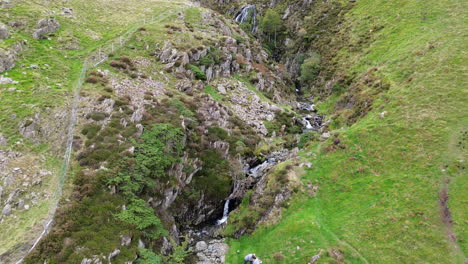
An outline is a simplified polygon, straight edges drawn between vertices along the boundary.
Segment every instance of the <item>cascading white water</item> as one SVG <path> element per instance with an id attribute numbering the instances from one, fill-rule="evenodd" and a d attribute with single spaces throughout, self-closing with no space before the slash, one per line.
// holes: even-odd
<path id="1" fill-rule="evenodd" d="M 257 14 L 256 7 L 253 5 L 248 4 L 248 5 L 243 6 L 239 12 L 237 14 L 235 18 L 235 21 L 242 24 L 243 23 L 247 22 L 250 16 L 252 16 L 253 20 L 253 25 L 251 31 L 252 33 L 256 31 L 257 27 Z"/>
<path id="2" fill-rule="evenodd" d="M 273 158 L 271 158 L 267 160 L 253 168 L 248 171 L 250 176 L 252 176 L 255 178 L 259 177 L 260 176 L 259 173 L 263 171 L 266 167 L 267 169 L 268 164 L 275 163 L 276 163 L 276 160 Z"/>
<path id="3" fill-rule="evenodd" d="M 223 215 L 221 219 L 217 220 L 217 225 L 221 225 L 225 223 L 226 222 L 227 222 L 229 211 L 229 204 L 230 200 L 226 200 L 223 211 Z"/>
<path id="4" fill-rule="evenodd" d="M 306 125 L 305 126 L 306 130 L 313 130 L 313 127 L 309 120 L 304 117 L 303 120 L 304 121 Z"/>

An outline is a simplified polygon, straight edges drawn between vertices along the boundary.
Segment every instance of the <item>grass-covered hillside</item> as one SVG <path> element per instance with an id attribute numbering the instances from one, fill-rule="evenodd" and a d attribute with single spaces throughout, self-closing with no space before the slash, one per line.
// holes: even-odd
<path id="1" fill-rule="evenodd" d="M 321 254 L 320 260 L 310 263 L 466 263 L 467 243 L 467 158 L 468 108 L 466 36 L 466 1 L 403 1 L 357 0 L 346 14 L 334 41 L 346 35 L 346 43 L 337 44 L 340 48 L 333 58 L 333 64 L 339 74 L 353 77 L 345 86 L 335 88 L 331 96 L 317 103 L 320 111 L 334 120 L 330 126 L 331 136 L 328 140 L 313 141 L 300 152 L 303 161 L 312 161 L 313 165 L 302 178 L 305 188 L 304 193 L 296 196 L 287 206 L 282 215 L 274 224 L 263 224 L 253 234 L 230 240 L 231 249 L 226 263 L 240 263 L 245 254 L 255 252 L 266 263 L 307 263 L 315 255 Z M 354 112 L 364 108 L 370 112 L 355 119 Z M 336 44 L 332 40 L 330 49 Z M 233 216 L 244 212 L 233 212 Z"/>

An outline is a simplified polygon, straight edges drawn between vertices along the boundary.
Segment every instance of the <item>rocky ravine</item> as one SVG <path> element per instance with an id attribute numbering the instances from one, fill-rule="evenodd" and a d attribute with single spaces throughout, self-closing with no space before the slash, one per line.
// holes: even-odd
<path id="1" fill-rule="evenodd" d="M 223 263 L 227 247 L 218 237 L 219 231 L 208 230 L 222 216 L 225 200 L 232 200 L 232 211 L 249 189 L 265 189 L 268 173 L 278 162 L 294 157 L 295 151 L 290 151 L 255 150 L 261 145 L 274 144 L 276 149 L 286 148 L 282 143 L 273 143 L 275 138 L 284 138 L 284 142 L 297 140 L 289 131 L 301 131 L 304 124 L 299 116 L 289 109 L 294 109 L 296 97 L 284 68 L 272 60 L 257 41 L 251 39 L 234 23 L 206 9 L 200 9 L 201 20 L 196 23 L 186 22 L 186 15 L 179 13 L 178 19 L 165 25 L 165 38 L 152 38 L 155 29 L 141 29 L 130 42 L 133 48 L 125 50 L 89 72 L 81 96 L 78 114 L 79 129 L 73 143 L 77 161 L 80 165 L 75 188 L 68 202 L 63 203 L 50 233 L 25 261 L 31 263 L 47 261 L 94 263 L 131 263 L 138 257 L 140 248 L 149 248 L 169 258 L 179 244 L 188 239 L 198 263 Z M 162 123 L 176 127 L 185 134 L 180 142 L 183 150 L 177 162 L 168 167 L 165 180 L 158 180 L 157 185 L 136 194 L 155 212 L 169 232 L 155 242 L 136 231 L 114 229 L 113 234 L 89 239 L 107 239 L 103 250 L 84 245 L 77 237 L 83 220 L 72 217 L 75 212 L 89 209 L 82 201 L 93 201 L 103 195 L 118 205 L 122 199 L 123 187 L 120 182 L 95 180 L 119 174 L 118 161 L 138 154 L 141 147 L 134 144 L 156 124 Z M 272 206 L 277 206 L 291 195 L 290 186 L 285 183 L 283 191 L 275 190 Z M 90 212 L 90 217 L 102 218 L 105 211 Z M 210 183 L 221 184 L 221 191 L 214 190 Z M 118 206 L 124 213 L 130 205 L 125 203 Z M 276 210 L 272 209 L 264 212 L 264 220 Z M 192 36 L 190 45 L 185 45 L 187 34 Z M 294 182 L 294 177 L 287 177 L 286 181 Z M 56 240 L 64 246 L 55 247 Z M 211 156 L 220 162 L 211 162 Z M 29 133 L 37 132 L 33 127 Z M 241 229 L 238 234 L 247 232 Z"/>

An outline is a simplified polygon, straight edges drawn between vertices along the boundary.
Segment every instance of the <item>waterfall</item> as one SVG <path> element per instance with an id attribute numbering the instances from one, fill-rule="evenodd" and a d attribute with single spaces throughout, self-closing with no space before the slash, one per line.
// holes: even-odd
<path id="1" fill-rule="evenodd" d="M 255 6 L 253 5 L 248 4 L 244 6 L 243 6 L 240 11 L 236 14 L 235 19 L 235 21 L 242 24 L 248 22 L 250 16 L 254 20 L 252 21 L 253 23 L 251 31 L 251 33 L 254 33 L 256 31 L 257 27 L 257 11 Z"/>
<path id="2" fill-rule="evenodd" d="M 305 128 L 307 131 L 312 130 L 314 129 L 312 125 L 308 119 L 304 117 L 303 120 L 305 123 Z"/>
<path id="3" fill-rule="evenodd" d="M 217 225 L 221 225 L 225 223 L 226 222 L 227 222 L 229 211 L 229 204 L 230 200 L 226 200 L 223 211 L 223 215 L 221 219 L 217 220 Z"/>
<path id="4" fill-rule="evenodd" d="M 259 177 L 261 172 L 266 168 L 267 168 L 269 164 L 276 164 L 276 159 L 272 158 L 270 158 L 268 159 L 259 165 L 258 165 L 255 167 L 250 169 L 248 172 L 249 175 L 254 177 L 255 178 Z"/>

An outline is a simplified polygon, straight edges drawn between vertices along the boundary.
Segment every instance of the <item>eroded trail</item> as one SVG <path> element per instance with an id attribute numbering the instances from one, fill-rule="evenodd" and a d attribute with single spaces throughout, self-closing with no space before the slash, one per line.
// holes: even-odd
<path id="1" fill-rule="evenodd" d="M 462 250 L 458 243 L 457 237 L 455 231 L 454 233 L 452 215 L 448 205 L 449 199 L 449 190 L 450 178 L 448 175 L 444 175 L 443 179 L 442 184 L 441 190 L 439 194 L 440 216 L 444 226 L 447 238 L 453 251 L 456 255 L 460 261 L 460 263 L 467 263 L 468 261 Z"/>

